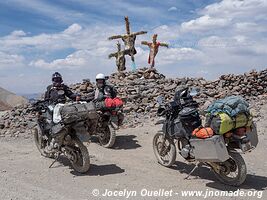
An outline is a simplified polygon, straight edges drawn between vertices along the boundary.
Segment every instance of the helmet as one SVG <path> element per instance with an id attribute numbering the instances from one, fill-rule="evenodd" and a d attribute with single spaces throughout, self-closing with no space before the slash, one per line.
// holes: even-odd
<path id="1" fill-rule="evenodd" d="M 101 73 L 100 73 L 96 75 L 96 80 L 105 80 L 105 75 Z"/>
<path id="2" fill-rule="evenodd" d="M 177 90 L 174 97 L 174 101 L 177 101 L 181 103 L 180 100 L 186 100 L 184 99 L 188 98 L 189 92 L 188 93 L 189 88 L 186 86 L 179 86 L 177 89 Z"/>
<path id="3" fill-rule="evenodd" d="M 105 79 L 106 81 L 105 75 L 101 73 L 100 73 L 96 75 L 96 84 L 98 88 L 102 88 L 105 84 Z"/>
<path id="4" fill-rule="evenodd" d="M 52 76 L 52 82 L 55 84 L 61 84 L 63 81 L 61 74 L 59 72 L 55 72 Z"/>

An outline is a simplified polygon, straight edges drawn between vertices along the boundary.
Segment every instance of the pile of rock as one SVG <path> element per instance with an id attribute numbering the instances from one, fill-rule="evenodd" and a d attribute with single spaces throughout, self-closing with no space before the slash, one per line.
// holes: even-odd
<path id="1" fill-rule="evenodd" d="M 253 101 L 254 97 L 267 93 L 267 69 L 259 72 L 253 71 L 240 75 L 235 75 L 231 74 L 222 76 L 218 79 L 214 81 L 208 81 L 203 78 L 165 78 L 165 76 L 154 69 L 141 68 L 133 72 L 120 72 L 111 74 L 109 78 L 110 83 L 116 86 L 119 95 L 126 103 L 124 107 L 124 111 L 131 126 L 133 125 L 131 123 L 138 124 L 148 117 L 154 117 L 157 109 L 156 98 L 160 95 L 164 96 L 167 102 L 172 99 L 176 90 L 179 85 L 186 85 L 190 87 L 194 87 L 199 88 L 200 92 L 196 99 L 200 104 L 201 111 L 206 108 L 214 99 L 222 98 L 228 95 L 240 95 L 249 101 Z M 83 82 L 71 86 L 71 88 L 85 96 L 88 96 L 92 92 L 94 87 L 90 80 L 83 80 Z"/>
<path id="2" fill-rule="evenodd" d="M 18 137 L 19 134 L 27 135 L 31 134 L 31 129 L 34 125 L 34 116 L 32 113 L 31 107 L 28 103 L 27 105 L 24 105 L 18 106 L 9 111 L 2 112 L 0 118 L 0 137 L 3 136 Z"/>

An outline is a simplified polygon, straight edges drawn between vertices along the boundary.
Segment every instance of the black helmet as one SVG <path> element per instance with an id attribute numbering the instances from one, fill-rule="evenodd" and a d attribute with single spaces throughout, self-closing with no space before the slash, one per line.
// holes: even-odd
<path id="1" fill-rule="evenodd" d="M 189 88 L 186 86 L 179 86 L 177 89 L 177 90 L 174 97 L 174 101 L 176 101 L 180 102 L 181 99 L 185 99 L 188 98 L 189 94 Z"/>
<path id="2" fill-rule="evenodd" d="M 52 82 L 55 84 L 61 84 L 63 81 L 61 74 L 59 72 L 55 72 L 52 76 Z"/>
<path id="3" fill-rule="evenodd" d="M 62 78 L 61 74 L 57 72 L 55 72 L 52 76 L 52 81 L 54 86 L 60 86 L 63 81 Z"/>

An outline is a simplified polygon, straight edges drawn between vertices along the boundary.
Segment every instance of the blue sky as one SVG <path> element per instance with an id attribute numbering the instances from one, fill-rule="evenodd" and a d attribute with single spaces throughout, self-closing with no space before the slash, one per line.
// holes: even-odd
<path id="1" fill-rule="evenodd" d="M 143 40 L 150 40 L 154 33 L 159 34 L 158 39 L 171 44 L 169 49 L 161 48 L 156 59 L 156 68 L 161 72 L 171 77 L 193 76 L 198 77 L 202 76 L 209 79 L 214 79 L 225 73 L 242 73 L 254 69 L 260 70 L 266 68 L 267 54 L 266 48 L 267 44 L 267 0 L 170 0 L 166 1 L 154 0 L 112 0 L 94 0 L 7 0 L 0 3 L 0 86 L 8 89 L 17 93 L 29 93 L 42 92 L 50 82 L 51 73 L 58 71 L 63 74 L 65 83 L 79 82 L 84 78 L 93 79 L 96 73 L 102 72 L 106 74 L 116 71 L 115 60 L 107 58 L 108 54 L 116 50 L 116 41 L 108 41 L 107 37 L 114 34 L 120 34 L 125 32 L 123 16 L 129 15 L 132 31 L 146 30 L 149 34 L 137 37 L 136 45 L 138 52 L 136 59 L 137 66 L 142 67 L 147 66 L 148 48 L 139 44 Z M 128 60 L 127 67 L 130 71 L 130 61 Z"/>

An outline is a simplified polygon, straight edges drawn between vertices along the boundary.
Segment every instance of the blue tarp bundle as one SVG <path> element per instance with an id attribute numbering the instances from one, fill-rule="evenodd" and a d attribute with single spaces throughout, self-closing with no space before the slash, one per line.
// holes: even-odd
<path id="1" fill-rule="evenodd" d="M 207 108 L 207 112 L 211 114 L 211 115 L 215 115 L 217 113 L 227 113 L 229 116 L 234 117 L 240 113 L 245 113 L 249 114 L 249 105 L 247 101 L 245 100 L 240 96 L 230 96 L 223 99 L 220 99 L 215 101 Z"/>

